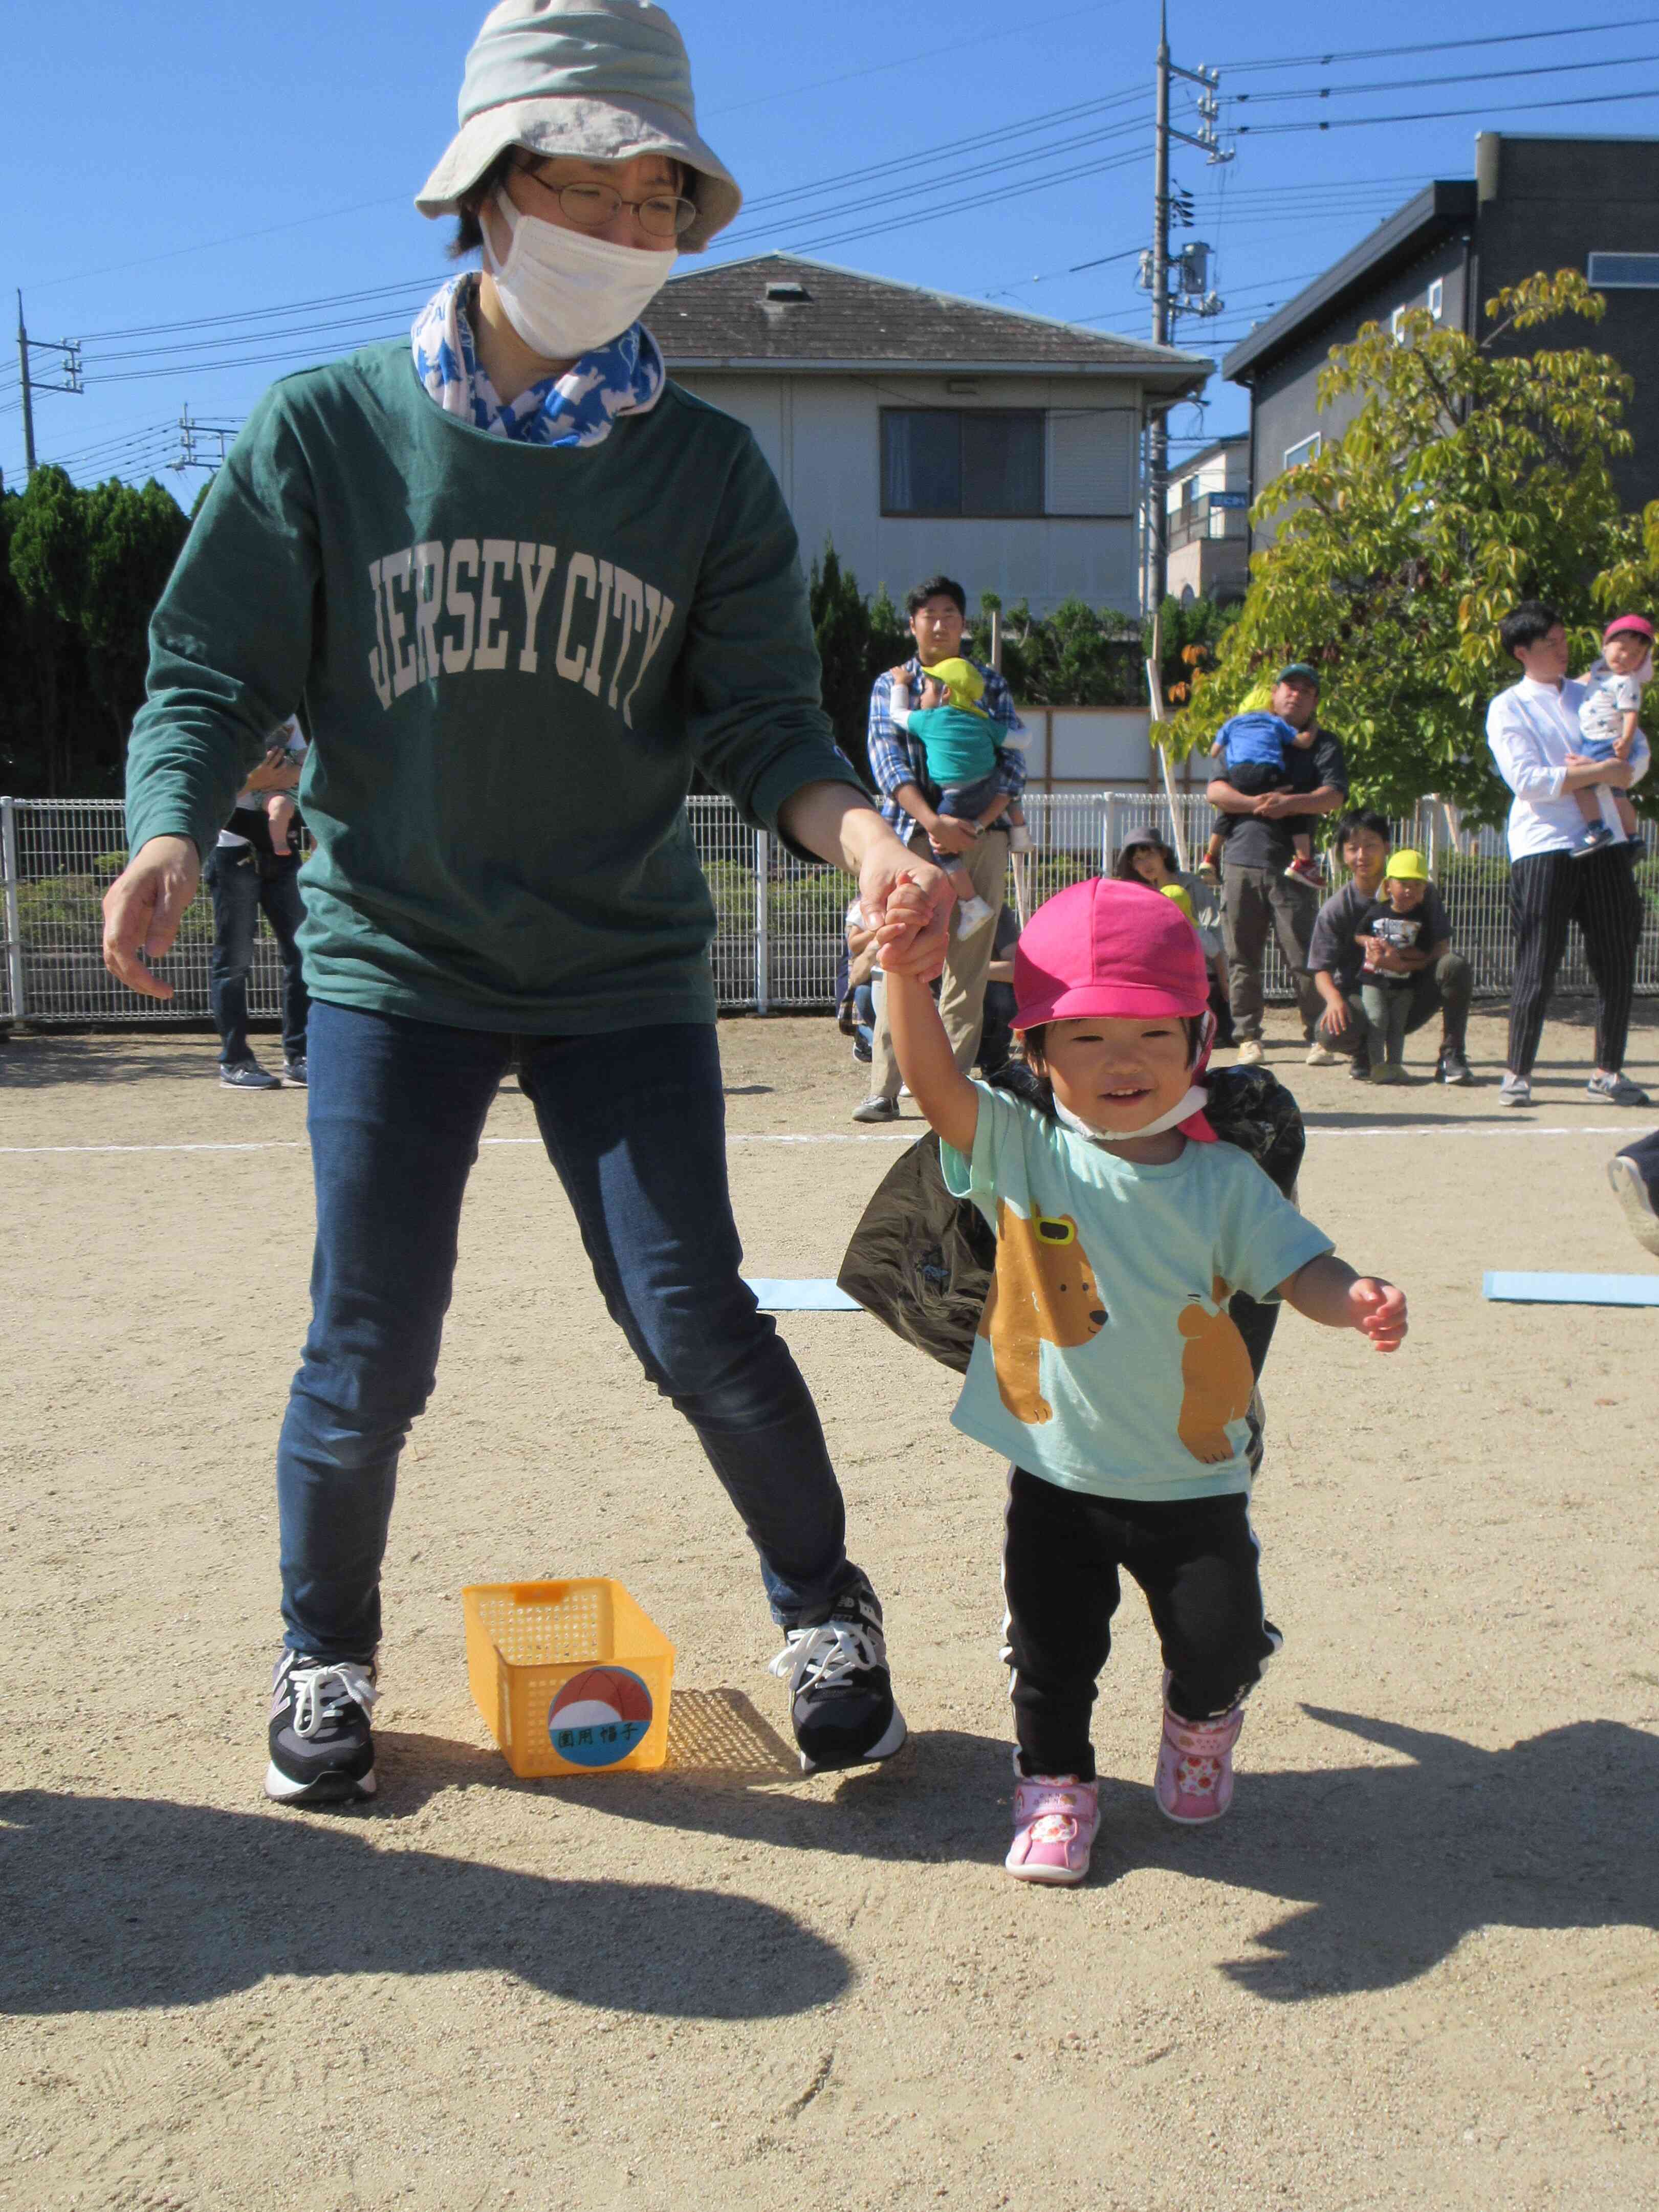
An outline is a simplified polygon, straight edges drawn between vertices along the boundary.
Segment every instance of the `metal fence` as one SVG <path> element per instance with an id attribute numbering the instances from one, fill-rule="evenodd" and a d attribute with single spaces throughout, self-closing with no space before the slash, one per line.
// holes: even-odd
<path id="1" fill-rule="evenodd" d="M 137 999 L 107 976 L 100 955 L 101 895 L 126 860 L 123 806 L 118 800 L 0 799 L 0 1018 L 39 1023 L 167 1022 L 206 1016 L 212 916 L 205 893 L 193 903 L 161 972 L 175 988 L 166 1004 Z M 774 841 L 749 830 L 727 800 L 697 797 L 687 806 L 700 856 L 714 898 L 719 923 L 710 956 L 723 1010 L 805 1011 L 831 1006 L 849 883 L 837 870 L 799 860 Z M 1473 961 L 1478 993 L 1507 995 L 1513 978 L 1506 862 L 1501 831 L 1453 839 L 1444 808 L 1428 800 L 1395 826 L 1396 841 L 1423 848 L 1449 912 L 1455 945 Z M 1137 789 L 1027 796 L 1025 805 L 1032 841 L 1026 888 L 1033 900 L 1109 866 L 1124 836 L 1135 827 L 1171 828 L 1170 807 L 1161 793 Z M 1647 908 L 1638 965 L 1638 992 L 1659 995 L 1659 858 L 1650 827 L 1637 872 Z M 279 1013 L 280 973 L 274 941 L 261 924 L 250 984 L 250 1011 L 258 1018 Z M 1176 802 L 1188 854 L 1197 856 L 1212 819 L 1206 799 L 1179 793 Z M 1588 990 L 1590 981 L 1576 933 L 1559 979 L 1564 990 Z M 1264 974 L 1268 997 L 1283 1002 L 1291 995 L 1278 948 L 1270 945 Z"/>

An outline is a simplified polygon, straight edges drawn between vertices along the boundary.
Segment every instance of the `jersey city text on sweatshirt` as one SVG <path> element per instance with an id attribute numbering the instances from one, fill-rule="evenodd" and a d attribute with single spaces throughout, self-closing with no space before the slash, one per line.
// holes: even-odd
<path id="1" fill-rule="evenodd" d="M 374 599 L 377 647 L 368 654 L 371 680 L 383 709 L 422 682 L 473 671 L 508 671 L 535 676 L 540 668 L 547 634 L 538 636 L 546 600 L 548 624 L 558 607 L 553 665 L 560 678 L 582 685 L 632 726 L 631 707 L 643 675 L 657 654 L 676 612 L 675 602 L 653 585 L 585 551 L 570 553 L 564 562 L 562 592 L 548 593 L 558 560 L 555 546 L 524 541 L 465 538 L 416 544 L 371 562 L 368 573 Z"/>

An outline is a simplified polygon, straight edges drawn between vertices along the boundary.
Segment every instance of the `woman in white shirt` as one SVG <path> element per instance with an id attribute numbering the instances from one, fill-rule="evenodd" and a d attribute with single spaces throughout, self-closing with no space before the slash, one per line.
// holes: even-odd
<path id="1" fill-rule="evenodd" d="M 1629 763 L 1588 761 L 1578 750 L 1583 687 L 1567 678 L 1569 648 L 1562 617 L 1547 604 L 1526 600 L 1511 611 L 1499 628 L 1504 647 L 1522 665 L 1522 679 L 1490 702 L 1486 736 L 1499 771 L 1515 795 L 1508 826 L 1516 959 L 1506 1073 L 1500 1086 L 1499 1103 L 1510 1108 L 1531 1105 L 1530 1073 L 1539 1048 L 1545 1013 L 1571 921 L 1578 921 L 1597 992 L 1596 1064 L 1586 1087 L 1590 1098 L 1622 1106 L 1646 1106 L 1649 1095 L 1622 1074 L 1644 909 L 1631 865 L 1637 847 L 1626 839 L 1611 797 L 1644 775 L 1651 756 L 1644 739 Z M 1584 823 L 1573 794 L 1597 787 L 1612 840 L 1588 853 L 1579 849 Z"/>

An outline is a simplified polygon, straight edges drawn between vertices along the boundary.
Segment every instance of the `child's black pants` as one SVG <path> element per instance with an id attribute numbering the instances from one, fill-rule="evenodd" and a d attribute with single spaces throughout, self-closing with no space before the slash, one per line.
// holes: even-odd
<path id="1" fill-rule="evenodd" d="M 1256 1542 L 1249 1527 L 1247 1498 L 1237 1493 L 1174 1502 L 1150 1502 L 1080 1495 L 1016 1467 L 1010 1473 L 1004 1559 L 1007 1659 L 1022 1766 L 1026 1774 L 1095 1776 L 1088 1724 L 1097 1678 L 1110 1650 L 1110 1622 L 1121 1597 L 1120 1571 L 1127 1571 L 1146 1595 L 1171 1678 L 1168 1703 L 1184 1719 L 1204 1720 L 1224 1716 L 1255 1683 L 1282 1639 L 1263 1614 Z"/>

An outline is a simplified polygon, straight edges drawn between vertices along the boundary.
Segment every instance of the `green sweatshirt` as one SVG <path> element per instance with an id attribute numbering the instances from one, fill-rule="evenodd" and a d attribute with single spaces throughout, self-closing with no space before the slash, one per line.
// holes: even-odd
<path id="1" fill-rule="evenodd" d="M 482 432 L 441 410 L 418 383 L 404 340 L 283 380 L 259 404 L 215 482 L 152 621 L 148 698 L 131 733 L 127 779 L 129 844 L 176 833 L 206 852 L 270 731 L 302 702 L 312 741 L 298 796 L 318 848 L 302 872 L 304 972 L 313 995 L 331 1003 L 484 1030 L 580 1033 L 714 1017 L 711 903 L 683 806 L 695 766 L 757 826 L 776 830 L 780 806 L 810 781 L 857 782 L 819 706 L 819 672 L 793 528 L 775 481 L 746 428 L 674 386 L 589 449 L 524 446 Z"/>

